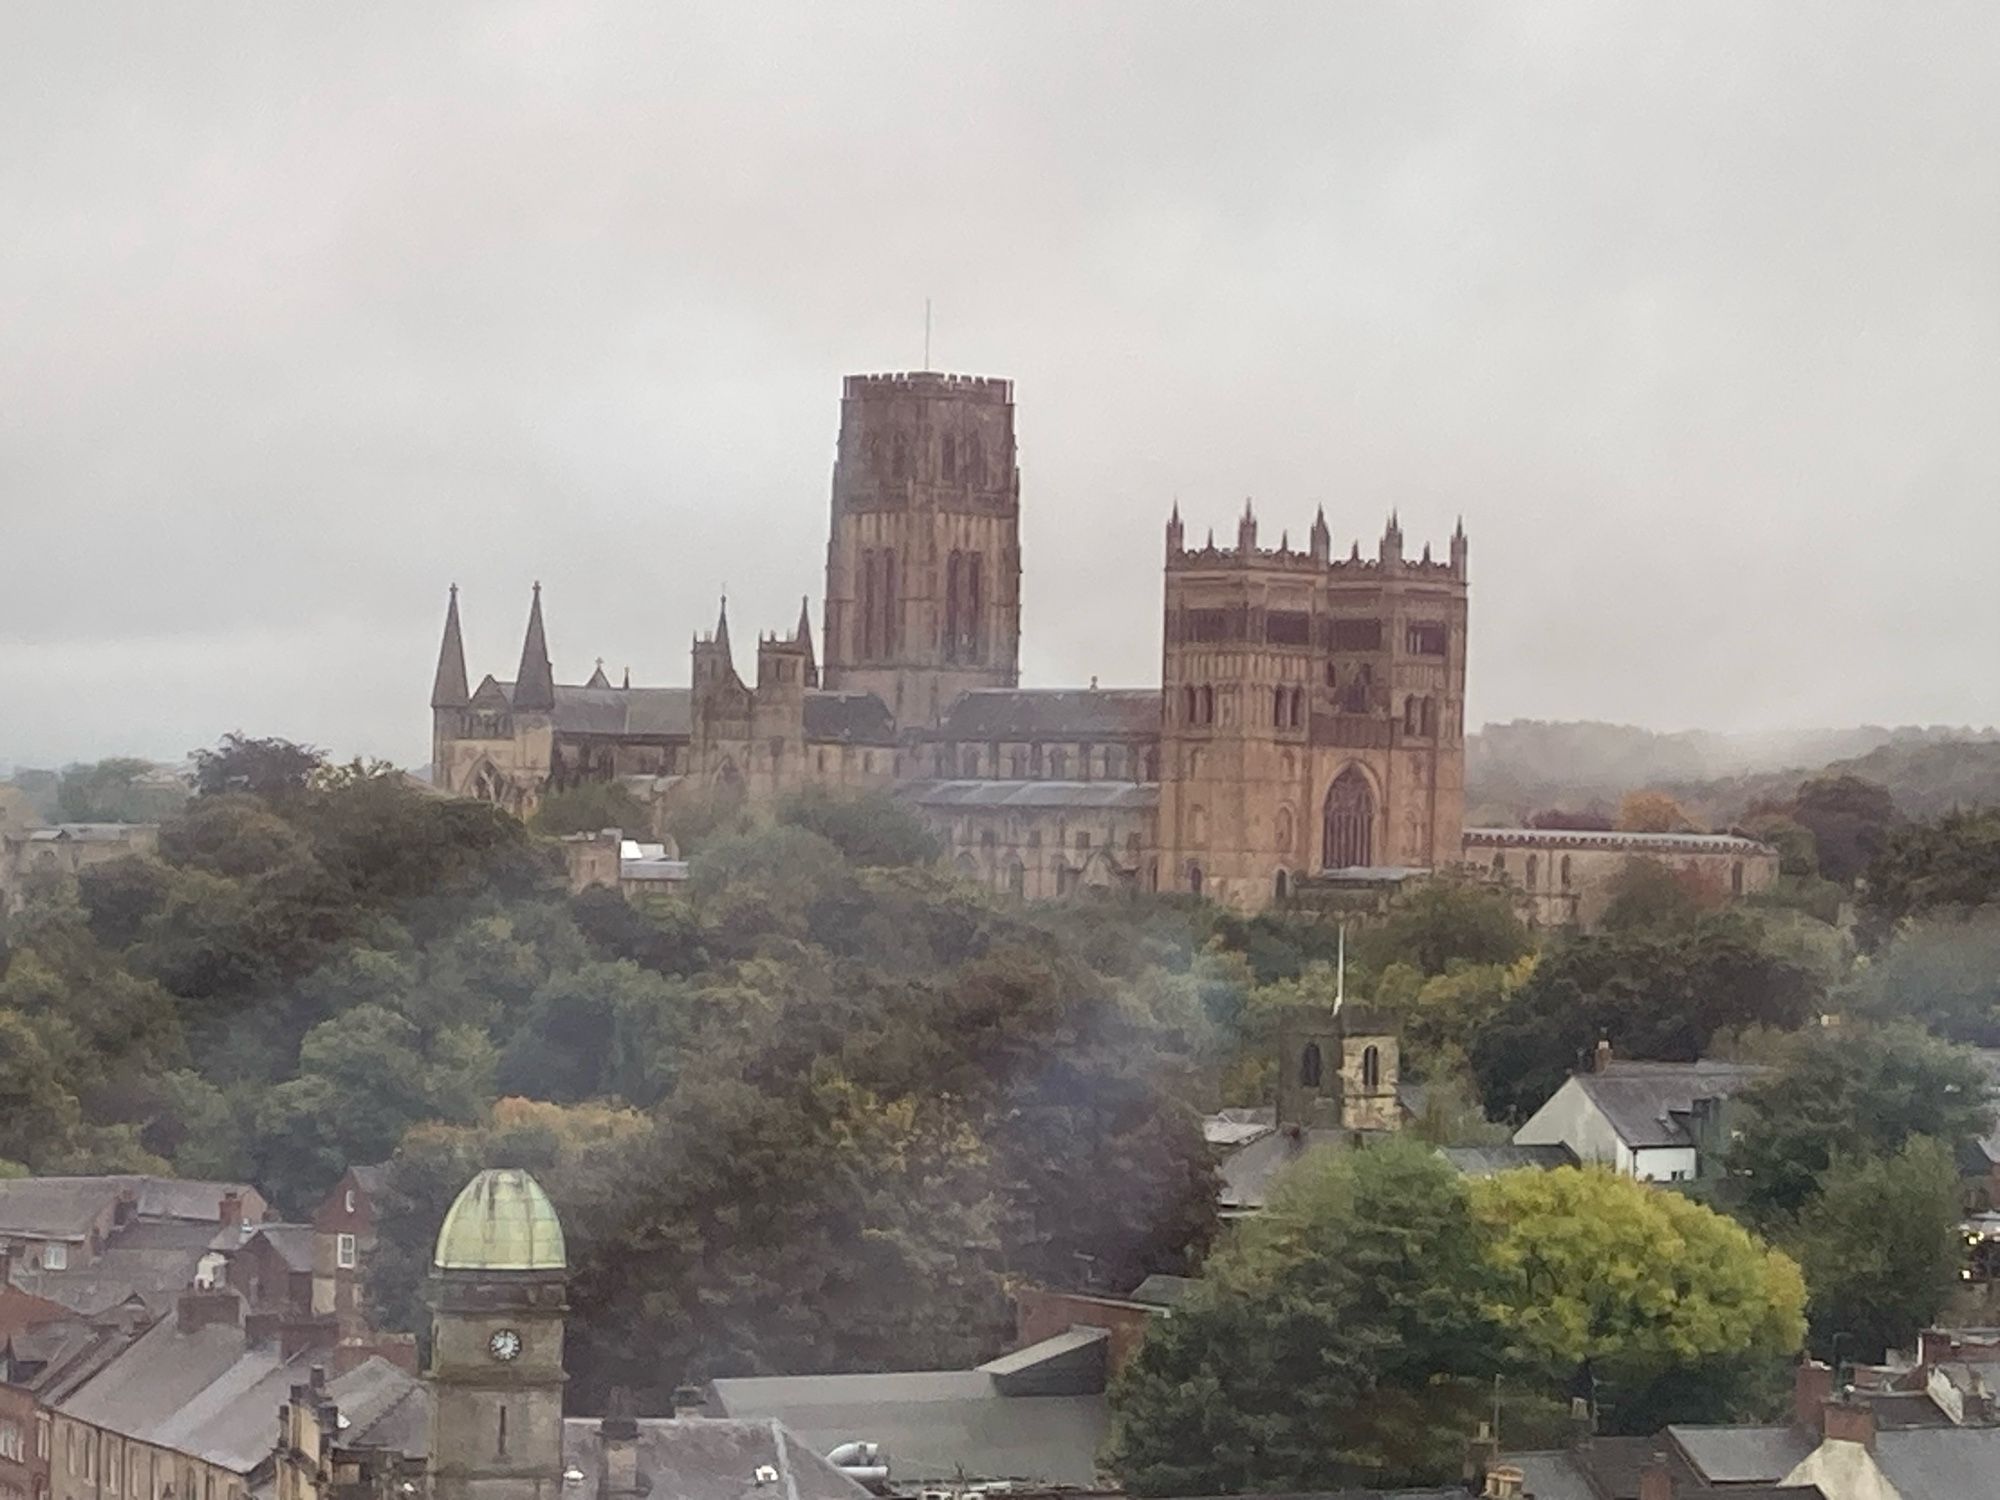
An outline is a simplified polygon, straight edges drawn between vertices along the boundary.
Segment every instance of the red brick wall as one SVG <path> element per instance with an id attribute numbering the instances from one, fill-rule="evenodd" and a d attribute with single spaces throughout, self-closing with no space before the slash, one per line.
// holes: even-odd
<path id="1" fill-rule="evenodd" d="M 1109 1331 L 1108 1367 L 1114 1376 L 1136 1352 L 1156 1311 L 1141 1305 L 1025 1287 L 1016 1294 L 1017 1343 L 1023 1347 L 1063 1333 L 1073 1325 L 1103 1327 Z"/>

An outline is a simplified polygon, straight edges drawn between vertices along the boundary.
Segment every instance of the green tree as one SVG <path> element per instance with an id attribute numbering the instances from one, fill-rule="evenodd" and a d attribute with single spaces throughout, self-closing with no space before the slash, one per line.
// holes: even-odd
<path id="1" fill-rule="evenodd" d="M 1580 1372 L 1601 1383 L 1621 1431 L 1652 1432 L 1665 1422 L 1741 1419 L 1726 1403 L 1749 1383 L 1735 1373 L 1775 1367 L 1799 1348 L 1806 1292 L 1797 1265 L 1737 1224 L 1690 1199 L 1599 1168 L 1509 1172 L 1472 1184 L 1472 1202 L 1499 1285 L 1494 1311 L 1517 1353 L 1550 1381 L 1572 1386 Z"/>
<path id="2" fill-rule="evenodd" d="M 1814 1352 L 1827 1359 L 1838 1353 L 1862 1361 L 1880 1361 L 1889 1350 L 1912 1347 L 1919 1331 L 1934 1325 L 1958 1286 L 1963 1263 L 1961 1186 L 1950 1150 L 1940 1140 L 1914 1135 L 1893 1155 L 1838 1159 L 1820 1180 L 1820 1190 L 1803 1211 L 1793 1243 L 1811 1292 L 1809 1307 Z"/>
<path id="3" fill-rule="evenodd" d="M 1355 933 L 1351 945 L 1351 957 L 1375 972 L 1397 962 L 1411 964 L 1424 975 L 1442 974 L 1454 963 L 1508 966 L 1532 951 L 1533 941 L 1506 891 L 1468 879 L 1440 878 L 1426 881 L 1393 903 L 1383 920 Z"/>
<path id="4" fill-rule="evenodd" d="M 619 829 L 628 837 L 644 838 L 653 826 L 649 812 L 623 783 L 615 781 L 592 781 L 544 795 L 530 822 L 537 831 L 556 836 Z"/>
<path id="5" fill-rule="evenodd" d="M 1864 935 L 1878 943 L 1912 920 L 1930 916 L 1964 918 L 2000 900 L 2000 808 L 1951 813 L 1933 821 L 1909 826 L 1889 833 L 1869 865 L 1861 905 Z"/>
<path id="6" fill-rule="evenodd" d="M 777 821 L 816 834 L 833 844 L 856 868 L 931 864 L 940 857 L 944 845 L 923 818 L 884 792 L 843 795 L 811 787 L 787 798 L 778 808 Z"/>
<path id="7" fill-rule="evenodd" d="M 1822 977 L 1795 955 L 1767 947 L 1761 923 L 1740 913 L 1724 912 L 1703 917 L 1688 929 L 1652 929 L 1573 936 L 1544 952 L 1531 974 L 1473 1039 L 1469 1060 L 1490 1113 L 1518 1121 L 1545 1102 L 1602 1038 L 1610 1040 L 1621 1057 L 1684 1062 L 1702 1057 L 1718 1032 L 1756 1027 L 1792 1030 L 1820 1012 L 1825 998 Z"/>
<path id="8" fill-rule="evenodd" d="M 225 735 L 214 749 L 196 749 L 193 754 L 197 794 L 203 797 L 245 792 L 270 802 L 280 802 L 305 791 L 327 764 L 323 751 L 279 738 L 249 738 L 239 731 Z"/>
<path id="9" fill-rule="evenodd" d="M 1992 1081 L 1977 1055 L 1940 1041 L 1907 1024 L 1807 1029 L 1793 1037 L 1780 1067 L 1738 1097 L 1747 1112 L 1728 1164 L 1752 1221 L 1778 1227 L 1794 1221 L 1818 1193 L 1835 1162 L 1893 1155 L 1915 1136 L 1934 1139 L 1951 1148 L 1992 1128 Z"/>
<path id="10" fill-rule="evenodd" d="M 1720 893 L 1652 858 L 1636 857 L 1625 860 L 1606 886 L 1608 900 L 1599 922 L 1600 931 L 1670 930 L 1691 928 L 1705 912 L 1715 910 L 1723 904 Z"/>
<path id="11" fill-rule="evenodd" d="M 56 796 L 56 814 L 64 822 L 103 823 L 154 823 L 173 813 L 188 799 L 187 789 L 175 780 L 161 776 L 153 764 L 140 758 L 113 758 L 86 765 L 71 766 L 62 773 Z"/>
<path id="12" fill-rule="evenodd" d="M 1812 833 L 1820 872 L 1827 878 L 1847 885 L 1857 879 L 1881 850 L 1888 835 L 1900 819 L 1888 789 L 1852 774 L 1819 775 L 1801 783 L 1790 811 L 1793 819 Z"/>
<path id="13" fill-rule="evenodd" d="M 1504 1343 L 1492 1312 L 1498 1289 L 1469 1210 L 1466 1183 L 1426 1148 L 1400 1142 L 1373 1151 L 1312 1153 L 1282 1182 L 1264 1216 L 1246 1223 L 1213 1259 L 1200 1289 L 1154 1328 L 1114 1388 L 1113 1466 L 1129 1492 L 1143 1496 L 1325 1490 L 1349 1486 L 1444 1482 L 1456 1475 L 1465 1434 L 1488 1396 Z"/>

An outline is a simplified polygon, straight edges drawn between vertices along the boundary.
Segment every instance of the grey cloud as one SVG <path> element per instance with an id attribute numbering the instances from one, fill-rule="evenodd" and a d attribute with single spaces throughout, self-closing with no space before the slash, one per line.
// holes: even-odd
<path id="1" fill-rule="evenodd" d="M 12 8 L 0 12 L 0 536 L 0 760 L 182 750 L 236 726 L 415 761 L 445 584 L 463 584 L 473 671 L 512 669 L 530 580 L 543 579 L 559 673 L 580 679 L 598 655 L 641 680 L 684 681 L 687 643 L 726 584 L 742 630 L 787 623 L 818 582 L 839 375 L 919 363 L 923 297 L 936 299 L 936 364 L 1014 376 L 1022 409 L 1029 678 L 1145 683 L 1157 672 L 1160 522 L 1177 495 L 1197 533 L 1256 495 L 1266 529 L 1301 533 L 1322 501 L 1340 538 L 1372 539 L 1393 504 L 1416 543 L 1465 517 L 1474 542 L 1473 717 L 1600 716 L 1668 727 L 2000 719 L 1982 648 L 2000 634 L 1992 411 L 2000 406 L 2000 111 L 1987 77 L 2000 29 L 1991 6 L 1747 5 L 631 5 Z"/>

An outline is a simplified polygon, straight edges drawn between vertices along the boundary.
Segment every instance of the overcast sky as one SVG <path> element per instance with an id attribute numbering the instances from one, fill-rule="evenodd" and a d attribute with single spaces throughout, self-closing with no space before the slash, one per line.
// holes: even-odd
<path id="1" fill-rule="evenodd" d="M 685 683 L 688 642 L 727 585 L 739 646 L 818 601 L 840 376 L 921 364 L 924 298 L 935 300 L 934 365 L 1018 382 L 1028 684 L 1157 682 L 1162 521 L 1177 496 L 1196 537 L 1254 497 L 1269 541 L 1325 506 L 1341 549 L 1399 507 L 1413 549 L 1464 516 L 1472 546 L 1471 720 L 1583 716 L 1674 728 L 2000 720 L 2000 421 L 2000 6 L 1841 4 L 978 4 L 645 4 L 4 5 L 0 56 L 0 762 L 183 752 L 236 727 L 414 763 L 427 749 L 427 698 L 447 584 L 461 584 L 471 671 L 512 675 L 531 581 L 542 580 L 558 678 L 580 682 L 598 657 L 642 683 Z"/>

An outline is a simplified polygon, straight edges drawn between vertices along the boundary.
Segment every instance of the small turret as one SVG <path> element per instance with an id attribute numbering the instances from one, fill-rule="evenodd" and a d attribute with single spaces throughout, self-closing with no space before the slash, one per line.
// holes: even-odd
<path id="1" fill-rule="evenodd" d="M 546 641 L 541 604 L 541 586 L 538 581 L 533 585 L 532 603 L 512 703 L 515 712 L 552 712 L 555 706 L 553 673 Z"/>
<path id="2" fill-rule="evenodd" d="M 1247 557 L 1255 554 L 1257 543 L 1257 524 L 1250 500 L 1246 498 L 1244 512 L 1239 522 L 1237 548 L 1238 552 Z"/>
<path id="3" fill-rule="evenodd" d="M 1379 558 L 1385 567 L 1400 567 L 1403 561 L 1403 535 L 1397 513 L 1393 510 L 1380 543 Z"/>
<path id="4" fill-rule="evenodd" d="M 584 685 L 588 688 L 597 689 L 609 689 L 611 685 L 609 680 L 604 671 L 604 662 L 602 657 L 596 659 L 594 672 Z"/>
<path id="5" fill-rule="evenodd" d="M 693 681 L 698 688 L 706 683 L 733 682 L 741 686 L 734 667 L 727 616 L 726 595 L 721 602 L 717 625 L 710 636 L 697 636 L 693 649 Z"/>
<path id="6" fill-rule="evenodd" d="M 1166 549 L 1170 557 L 1180 554 L 1184 549 L 1184 527 L 1177 500 L 1176 501 L 1166 527 Z"/>
<path id="7" fill-rule="evenodd" d="M 1462 580 L 1467 576 L 1468 544 L 1461 515 L 1458 521 L 1450 541 L 1450 564 L 1454 577 Z"/>
<path id="8" fill-rule="evenodd" d="M 1330 532 L 1322 506 L 1318 510 L 1311 530 L 1310 541 L 1310 552 L 1314 561 L 1323 565 L 1330 560 Z"/>
<path id="9" fill-rule="evenodd" d="M 469 702 L 469 691 L 460 623 L 457 584 L 450 586 L 448 609 L 430 704 L 433 709 L 464 708 Z"/>

